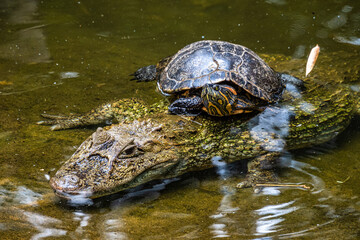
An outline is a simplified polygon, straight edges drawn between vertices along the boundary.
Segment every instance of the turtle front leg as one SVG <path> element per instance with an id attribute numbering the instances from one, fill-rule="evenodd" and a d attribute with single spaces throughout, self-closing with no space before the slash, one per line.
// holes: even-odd
<path id="1" fill-rule="evenodd" d="M 269 152 L 269 153 L 257 157 L 248 163 L 248 172 L 244 181 L 243 181 L 236 186 L 239 188 L 256 187 L 256 184 L 274 182 L 276 182 L 277 178 L 276 174 L 274 171 L 274 169 L 277 164 L 278 158 L 279 160 L 280 153 L 276 152 Z"/>
<path id="2" fill-rule="evenodd" d="M 201 97 L 197 96 L 193 96 L 195 97 L 181 98 L 180 98 L 176 100 L 171 104 L 170 105 L 168 109 L 170 113 L 177 115 L 196 115 L 200 114 L 203 106 L 203 103 Z"/>

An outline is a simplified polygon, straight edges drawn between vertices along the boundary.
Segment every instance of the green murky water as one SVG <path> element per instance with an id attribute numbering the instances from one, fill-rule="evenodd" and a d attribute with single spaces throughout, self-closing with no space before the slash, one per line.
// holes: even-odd
<path id="1" fill-rule="evenodd" d="M 63 205 L 55 198 L 48 184 L 48 179 L 94 129 L 80 129 L 52 132 L 46 127 L 34 125 L 42 112 L 57 113 L 82 113 L 104 102 L 117 98 L 137 96 L 151 103 L 161 98 L 154 90 L 155 83 L 140 84 L 129 81 L 129 75 L 139 67 L 150 64 L 177 51 L 188 43 L 203 39 L 220 39 L 244 45 L 260 53 L 278 53 L 304 60 L 312 47 L 318 42 L 324 54 L 334 53 L 334 64 L 346 66 L 346 61 L 336 62 L 338 54 L 358 52 L 360 43 L 360 3 L 356 1 L 291 1 L 283 0 L 251 1 L 200 0 L 178 1 L 70 1 L 2 0 L 0 4 L 0 230 L 2 239 L 204 239 L 215 238 L 244 239 L 284 239 L 288 238 L 351 239 L 360 238 L 360 156 L 360 120 L 355 119 L 347 131 L 331 142 L 311 149 L 293 152 L 286 159 L 287 167 L 280 170 L 282 182 L 306 183 L 314 187 L 312 191 L 293 189 L 268 189 L 260 194 L 254 194 L 251 189 L 237 191 L 234 187 L 243 177 L 240 166 L 230 165 L 226 176 L 219 174 L 215 169 L 150 184 L 96 201 L 93 206 L 86 208 L 75 208 Z"/>

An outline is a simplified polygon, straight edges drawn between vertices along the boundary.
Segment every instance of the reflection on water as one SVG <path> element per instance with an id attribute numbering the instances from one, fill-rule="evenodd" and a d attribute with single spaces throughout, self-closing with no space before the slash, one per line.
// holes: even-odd
<path id="1" fill-rule="evenodd" d="M 4 59 L 14 61 L 14 65 L 29 64 L 50 63 L 51 55 L 46 42 L 46 36 L 44 33 L 44 28 L 46 25 L 41 23 L 36 17 L 38 14 L 38 0 L 22 0 L 10 1 L 6 0 L 0 3 L 0 9 L 6 9 L 7 11 L 6 18 L 0 19 L 7 24 L 5 25 L 11 29 L 7 30 L 12 33 L 10 38 L 4 38 L 8 41 L 0 40 L 0 59 Z M 32 79 L 29 77 L 28 81 L 24 82 L 11 76 L 11 70 L 9 69 L 10 76 L 3 75 L 2 82 L 9 86 L 5 89 L 0 89 L 0 95 L 6 96 L 9 95 L 35 91 L 39 89 L 51 87 L 54 84 L 39 84 L 37 79 Z M 7 10 L 6 6 L 11 6 Z"/>
<path id="2" fill-rule="evenodd" d="M 334 39 L 339 42 L 342 43 L 344 43 L 354 45 L 360 46 L 360 38 L 358 37 L 354 37 L 352 36 L 347 38 L 345 37 L 339 36 L 335 36 Z"/>
<path id="3" fill-rule="evenodd" d="M 65 235 L 67 231 L 56 228 L 58 226 L 63 222 L 57 219 L 38 214 L 36 213 L 24 211 L 23 214 L 27 219 L 29 223 L 30 223 L 34 226 L 33 227 L 39 232 L 30 238 L 34 240 L 41 239 L 48 237 L 56 237 L 63 236 Z"/>
<path id="4" fill-rule="evenodd" d="M 216 156 L 211 159 L 213 165 L 216 169 L 217 173 L 220 177 L 222 179 L 227 179 L 230 175 L 231 173 L 229 172 L 228 165 L 227 166 L 226 162 L 222 161 L 222 157 L 218 156 Z"/>
<path id="5" fill-rule="evenodd" d="M 174 236 L 190 236 L 198 238 L 233 238 L 256 239 L 265 237 L 278 236 L 282 238 L 305 236 L 344 219 L 341 212 L 334 205 L 339 200 L 326 187 L 323 180 L 318 176 L 320 170 L 310 164 L 294 160 L 290 153 L 285 158 L 288 163 L 284 164 L 292 170 L 293 181 L 300 179 L 313 187 L 311 191 L 291 188 L 280 188 L 272 187 L 266 188 L 259 194 L 254 194 L 252 190 L 239 192 L 235 187 L 239 171 L 230 164 L 217 166 L 218 180 L 214 177 L 196 180 L 192 178 L 188 180 L 179 178 L 166 180 L 129 190 L 129 191 L 95 201 L 93 207 L 81 209 L 75 208 L 66 209 L 58 217 L 51 212 L 39 212 L 37 206 L 41 205 L 43 195 L 33 191 L 24 186 L 9 185 L 1 188 L 1 197 L 0 218 L 5 214 L 9 214 L 10 206 L 12 215 L 17 215 L 17 222 L 27 229 L 32 229 L 31 239 L 41 239 L 47 237 L 71 236 L 77 238 L 84 236 L 96 236 L 106 239 L 131 239 L 135 236 L 148 236 L 143 231 L 150 230 L 148 234 L 162 230 L 161 235 L 154 236 L 153 239 L 168 238 Z M 14 223 L 2 222 L 0 226 L 5 232 L 9 231 Z M 60 206 L 49 204 L 50 208 L 59 208 Z M 170 227 L 171 231 L 164 231 L 166 226 Z M 209 235 L 204 232 L 204 228 L 209 229 Z M 193 185 L 195 180 L 201 183 Z M 175 223 L 168 226 L 171 220 Z M 198 218 L 201 223 L 196 224 Z"/>
<path id="6" fill-rule="evenodd" d="M 14 60 L 21 63 L 35 63 L 50 62 L 50 53 L 46 44 L 46 37 L 43 31 L 44 24 L 39 24 L 35 17 L 38 13 L 38 0 L 18 0 L 16 1 L 4 1 L 5 5 L 10 3 L 15 6 L 12 10 L 8 12 L 9 18 L 5 21 L 9 24 L 14 25 L 33 25 L 33 26 L 22 29 L 13 34 L 14 40 L 7 44 L 0 45 L 0 58 L 4 58 Z"/>
<path id="7" fill-rule="evenodd" d="M 121 229 L 123 226 L 122 222 L 120 220 L 116 219 L 109 219 L 104 222 L 104 229 L 103 233 L 104 239 L 128 239 L 127 235 L 121 231 Z"/>
<path id="8" fill-rule="evenodd" d="M 254 204 L 248 203 L 251 207 L 260 206 L 253 211 L 253 217 L 247 219 L 249 225 L 254 224 L 254 231 L 251 235 L 253 235 L 255 240 L 259 237 L 277 235 L 284 237 L 298 237 L 303 236 L 307 233 L 315 230 L 320 227 L 334 222 L 337 216 L 333 214 L 334 210 L 331 204 L 319 204 L 319 209 L 325 213 L 328 218 L 323 222 L 316 222 L 309 225 L 294 227 L 296 222 L 303 220 L 309 217 L 303 209 L 309 207 L 308 204 L 301 199 L 291 200 L 279 203 L 279 198 L 285 200 L 289 191 L 298 191 L 303 192 L 308 195 L 313 195 L 315 202 L 321 202 L 331 200 L 328 192 L 324 193 L 325 186 L 323 181 L 317 175 L 310 172 L 320 172 L 317 168 L 305 163 L 294 160 L 292 154 L 288 152 L 283 152 L 281 159 L 281 165 L 292 169 L 311 178 L 306 179 L 306 184 L 312 186 L 312 191 L 299 188 L 285 187 L 267 187 L 262 189 L 261 193 L 253 195 L 258 199 L 261 204 Z M 234 184 L 227 184 L 226 180 L 235 176 L 237 173 L 233 171 L 230 166 L 221 161 L 221 157 L 214 157 L 212 161 L 221 182 L 219 192 L 223 195 L 215 212 L 209 216 L 214 222 L 209 227 L 210 231 L 213 235 L 213 238 L 231 238 L 237 235 L 232 230 L 231 225 L 242 226 L 242 222 L 237 219 L 236 215 L 241 215 L 246 206 L 240 206 L 234 201 L 237 191 L 234 187 Z M 288 111 L 284 109 L 269 109 L 268 114 L 266 110 L 257 118 L 255 126 L 256 131 L 263 130 L 270 130 L 278 136 L 287 137 L 287 131 L 281 131 L 281 127 L 288 126 Z M 270 146 L 279 146 L 273 151 L 283 151 L 283 145 L 270 143 Z M 279 115 L 280 121 L 276 123 L 274 116 Z M 292 232 L 286 229 L 291 228 L 296 230 Z M 284 123 L 280 119 L 286 119 Z M 267 123 L 263 124 L 266 118 Z M 246 235 L 245 232 L 239 235 Z M 326 199 L 322 196 L 326 194 Z M 266 200 L 263 204 L 264 197 Z M 268 144 L 268 140 L 264 143 Z"/>
<path id="9" fill-rule="evenodd" d="M 29 189 L 23 186 L 19 186 L 15 194 L 14 201 L 18 203 L 19 204 L 30 204 L 34 203 L 39 199 L 41 198 L 41 194 L 36 193 Z"/>
<path id="10" fill-rule="evenodd" d="M 260 114 L 249 121 L 249 125 L 252 126 L 250 131 L 252 138 L 253 138 L 262 143 L 262 146 L 265 150 L 275 152 L 282 152 L 284 149 L 286 143 L 286 139 L 289 133 L 289 127 L 290 117 L 294 115 L 291 110 L 284 108 L 273 107 L 269 107 Z"/>
<path id="11" fill-rule="evenodd" d="M 34 208 L 38 207 L 43 197 L 42 194 L 37 193 L 24 186 L 20 186 L 16 187 L 13 183 L 6 182 L 6 186 L 0 186 L 0 219 L 5 216 L 9 219 L 17 219 L 13 222 L 3 222 L 0 226 L 2 231 L 8 231 L 14 228 L 23 227 L 26 229 L 33 229 L 37 232 L 28 239 L 41 239 L 54 236 L 64 236 L 68 231 L 61 229 L 62 221 L 58 219 L 44 215 L 40 213 L 24 209 L 25 208 Z"/>
<path id="12" fill-rule="evenodd" d="M 353 12 L 354 8 L 352 5 L 344 5 L 340 11 L 339 11 L 333 16 L 328 20 L 322 23 L 324 28 L 318 30 L 317 35 L 320 38 L 327 38 L 332 31 L 342 28 L 349 30 L 345 32 L 341 31 L 335 33 L 333 38 L 336 42 L 354 45 L 360 45 L 358 32 L 356 32 L 356 25 L 359 25 L 360 13 L 357 11 Z"/>
<path id="13" fill-rule="evenodd" d="M 270 205 L 260 208 L 262 209 L 255 210 L 256 214 L 258 214 L 259 218 L 256 223 L 256 231 L 255 235 L 264 235 L 264 234 L 276 232 L 281 229 L 281 225 L 279 224 L 285 221 L 285 216 L 283 216 L 289 214 L 297 210 L 299 208 L 290 206 L 296 201 L 290 201 L 290 202 L 274 205 Z"/>
<path id="14" fill-rule="evenodd" d="M 80 194 L 75 195 L 71 195 L 67 196 L 70 198 L 67 200 L 66 199 L 66 204 L 70 204 L 69 205 L 74 207 L 83 206 L 89 206 L 93 204 L 93 200 L 91 199 L 85 194 L 80 193 Z"/>
<path id="15" fill-rule="evenodd" d="M 73 216 L 74 214 L 73 220 L 77 222 L 79 222 L 78 225 L 78 226 L 75 231 L 78 234 L 83 234 L 85 230 L 83 229 L 86 228 L 88 226 L 89 222 L 90 219 L 91 221 L 91 215 L 89 214 L 87 214 L 79 210 L 75 211 L 74 210 Z"/>
<path id="16" fill-rule="evenodd" d="M 327 226 L 342 220 L 341 214 L 334 207 L 334 203 L 338 201 L 346 201 L 345 199 L 341 200 L 334 196 L 327 190 L 323 180 L 316 174 L 320 174 L 319 169 L 309 164 L 294 160 L 291 154 L 287 153 L 282 158 L 282 162 L 286 167 L 295 170 L 292 175 L 305 175 L 302 179 L 308 185 L 312 186 L 311 190 L 307 190 L 299 188 L 285 187 L 267 187 L 262 190 L 260 194 L 253 195 L 257 202 L 252 201 L 248 201 L 246 205 L 239 205 L 235 196 L 239 194 L 233 186 L 226 183 L 224 178 L 221 174 L 226 173 L 226 178 L 234 177 L 234 173 L 229 169 L 225 170 L 226 167 L 220 164 L 221 171 L 216 171 L 220 176 L 222 183 L 220 183 L 220 192 L 223 196 L 219 202 L 217 210 L 209 216 L 215 222 L 208 226 L 214 238 L 239 238 L 235 236 L 253 236 L 252 239 L 262 239 L 273 236 L 277 236 L 282 239 L 306 236 Z M 232 230 L 232 225 L 236 224 L 237 228 L 243 229 L 243 221 L 247 222 L 246 225 L 250 226 L 254 225 L 254 231 L 250 234 L 245 231 L 241 233 Z M 255 208 L 250 218 L 248 215 L 244 221 L 242 216 L 246 208 Z M 301 196 L 289 200 L 288 196 Z M 313 217 L 319 214 L 322 218 Z M 356 215 L 360 217 L 360 213 Z"/>
<path id="17" fill-rule="evenodd" d="M 305 169 L 309 169 L 314 170 L 318 172 L 319 170 L 315 168 L 310 165 L 305 163 L 292 160 L 289 166 L 289 167 L 293 168 L 298 171 L 302 173 L 311 177 L 311 181 L 313 188 L 313 193 L 320 193 L 325 187 L 323 180 L 314 174 L 310 173 Z"/>
<path id="18" fill-rule="evenodd" d="M 17 186 L 19 187 L 14 186 L 14 184 L 6 182 L 6 186 L 1 186 L 0 184 L 0 206 L 5 206 L 9 204 L 22 205 L 37 205 L 37 201 L 41 200 L 42 196 L 41 194 L 35 192 L 28 188 L 24 186 Z"/>
<path id="19" fill-rule="evenodd" d="M 217 209 L 215 214 L 211 215 L 210 214 L 210 218 L 214 219 L 215 222 L 209 226 L 210 229 L 215 238 L 230 237 L 232 233 L 227 231 L 227 224 L 233 222 L 231 214 L 232 215 L 239 213 L 240 208 L 238 207 L 234 207 L 234 204 L 232 199 L 234 194 L 236 190 L 232 187 L 226 185 L 221 187 L 220 191 L 222 192 L 223 196 L 219 205 L 218 209 Z"/>
<path id="20" fill-rule="evenodd" d="M 215 222 L 209 226 L 211 232 L 214 236 L 214 238 L 224 238 L 232 236 L 227 230 L 227 223 L 232 222 L 230 215 L 235 214 L 239 211 L 239 208 L 233 206 L 232 198 L 236 191 L 233 186 L 223 185 L 220 187 L 220 191 L 223 195 L 220 203 L 218 208 L 214 214 L 210 215 L 210 219 L 214 219 Z M 233 174 L 228 167 L 230 167 L 227 164 L 221 161 L 221 157 L 215 157 L 211 160 L 216 169 L 216 171 L 222 181 L 226 180 L 228 178 Z"/>

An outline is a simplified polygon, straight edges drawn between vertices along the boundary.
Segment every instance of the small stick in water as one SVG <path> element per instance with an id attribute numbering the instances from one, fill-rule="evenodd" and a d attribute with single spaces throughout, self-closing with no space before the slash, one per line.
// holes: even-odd
<path id="1" fill-rule="evenodd" d="M 306 76 L 311 72 L 315 65 L 317 59 L 320 52 L 320 48 L 319 45 L 316 45 L 311 51 L 308 58 L 306 66 Z"/>
<path id="2" fill-rule="evenodd" d="M 303 185 L 295 184 L 284 184 L 278 183 L 280 184 L 273 183 L 275 184 L 271 183 L 264 184 L 258 183 L 260 184 L 255 184 L 255 187 L 290 187 L 306 189 L 306 190 L 310 189 L 310 187 L 304 184 Z"/>

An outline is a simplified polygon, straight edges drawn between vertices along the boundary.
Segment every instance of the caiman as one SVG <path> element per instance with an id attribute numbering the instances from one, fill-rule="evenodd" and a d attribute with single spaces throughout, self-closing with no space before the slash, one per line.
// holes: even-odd
<path id="1" fill-rule="evenodd" d="M 50 185 L 61 199 L 80 195 L 84 197 L 95 198 L 128 189 L 153 180 L 171 178 L 185 173 L 214 167 L 214 161 L 230 162 L 248 160 L 248 175 L 239 187 L 252 186 L 256 183 L 269 181 L 274 179 L 273 169 L 280 154 L 288 150 L 302 148 L 325 142 L 333 138 L 346 128 L 354 115 L 359 112 L 358 95 L 348 88 L 338 84 L 318 83 L 313 79 L 306 81 L 306 90 L 302 92 L 288 86 L 283 95 L 283 100 L 278 103 L 270 105 L 260 114 L 249 116 L 234 116 L 218 119 L 205 114 L 190 118 L 167 114 L 167 105 L 161 102 L 153 105 L 147 105 L 137 99 L 124 99 L 103 105 L 82 116 L 69 118 L 50 115 L 43 116 L 51 119 L 38 124 L 53 125 L 51 130 L 57 130 L 95 124 L 100 124 L 110 119 L 116 119 L 120 123 L 98 129 L 82 143 L 73 155 L 56 173 L 50 180 Z"/>

